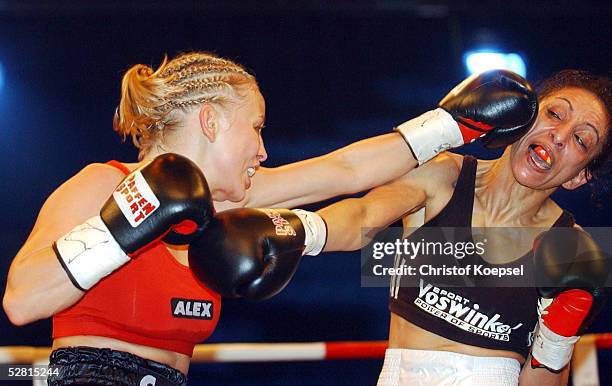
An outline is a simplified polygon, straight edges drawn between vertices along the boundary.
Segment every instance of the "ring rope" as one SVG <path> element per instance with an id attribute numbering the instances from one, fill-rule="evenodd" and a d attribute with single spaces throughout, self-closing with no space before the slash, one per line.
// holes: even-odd
<path id="1" fill-rule="evenodd" d="M 340 342 L 275 343 L 237 343 L 203 344 L 195 346 L 191 363 L 230 362 L 256 362 L 279 361 L 308 361 L 350 359 L 374 359 L 383 358 L 387 345 L 387 341 L 344 341 Z M 49 357 L 52 348 L 46 347 L 16 346 L 0 347 L 0 364 L 29 364 Z"/>
<path id="2" fill-rule="evenodd" d="M 334 360 L 369 359 L 383 359 L 387 345 L 387 341 L 340 341 L 336 342 L 275 343 L 235 343 L 201 344 L 195 346 L 191 363 L 234 362 L 303 361 Z M 0 348 L 0 364 L 29 364 L 49 357 L 52 348 L 46 347 L 18 346 L 5 346 Z M 594 343 L 598 349 L 612 349 L 612 333 L 585 334 L 579 342 Z"/>

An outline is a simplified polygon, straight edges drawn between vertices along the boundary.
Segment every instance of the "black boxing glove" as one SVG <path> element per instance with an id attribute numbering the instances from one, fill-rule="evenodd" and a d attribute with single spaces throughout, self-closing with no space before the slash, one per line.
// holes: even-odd
<path id="1" fill-rule="evenodd" d="M 458 147 L 482 137 L 485 145 L 491 148 L 506 146 L 514 142 L 526 133 L 536 119 L 538 110 L 537 96 L 529 82 L 513 72 L 502 70 L 493 70 L 478 74 L 472 75 L 457 86 L 438 104 L 440 108 L 428 112 L 414 119 L 397 126 L 396 130 L 403 135 L 420 165 L 445 150 Z"/>
<path id="2" fill-rule="evenodd" d="M 531 367 L 544 367 L 554 372 L 562 370 L 570 361 L 575 343 L 591 324 L 603 306 L 609 293 L 605 286 L 609 271 L 609 260 L 591 237 L 584 231 L 574 228 L 555 228 L 542 234 L 534 244 L 534 260 L 538 290 L 541 296 L 538 307 L 539 321 L 532 349 Z"/>
<path id="3" fill-rule="evenodd" d="M 239 208 L 218 213 L 211 222 L 204 235 L 191 243 L 189 247 L 189 265 L 196 278 L 209 288 L 225 297 L 236 298 L 242 297 L 253 300 L 261 300 L 269 298 L 281 291 L 288 283 L 294 274 L 303 254 L 316 255 L 323 249 L 326 239 L 326 225 L 317 214 L 300 210 Z"/>
<path id="4" fill-rule="evenodd" d="M 129 255 L 137 255 L 139 251 L 163 237 L 169 231 L 175 227 L 185 237 L 193 238 L 201 234 L 212 217 L 214 212 L 210 192 L 203 174 L 195 164 L 183 156 L 168 153 L 159 156 L 140 168 L 133 171 L 120 183 L 101 209 L 99 216 L 95 216 L 73 229 L 54 243 L 54 249 L 62 266 L 75 286 L 83 291 L 89 289 L 101 279 L 130 260 Z"/>

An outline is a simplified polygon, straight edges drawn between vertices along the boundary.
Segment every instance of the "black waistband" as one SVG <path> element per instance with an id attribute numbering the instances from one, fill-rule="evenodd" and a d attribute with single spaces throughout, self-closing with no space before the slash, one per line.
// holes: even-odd
<path id="1" fill-rule="evenodd" d="M 73 347 L 69 348 L 62 348 L 52 351 L 50 358 L 50 365 L 58 368 L 57 375 L 49 376 L 48 385 L 137 385 L 174 386 L 187 384 L 187 377 L 179 371 L 171 367 L 161 363 L 139 357 L 130 353 L 108 349 L 88 347 Z"/>

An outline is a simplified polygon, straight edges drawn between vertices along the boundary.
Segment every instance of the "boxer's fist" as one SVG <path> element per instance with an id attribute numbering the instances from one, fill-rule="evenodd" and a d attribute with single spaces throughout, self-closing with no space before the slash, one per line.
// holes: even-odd
<path id="1" fill-rule="evenodd" d="M 159 156 L 141 168 L 133 172 L 125 178 L 102 208 L 100 216 L 117 242 L 126 253 L 131 254 L 171 231 L 182 238 L 180 244 L 187 244 L 196 237 L 201 234 L 214 212 L 211 195 L 205 178 L 198 166 L 188 159 L 180 155 L 168 153 Z M 173 241 L 165 238 L 164 241 Z"/>
<path id="2" fill-rule="evenodd" d="M 517 74 L 504 70 L 491 70 L 468 78 L 453 89 L 439 104 L 439 108 L 400 125 L 396 129 L 405 137 L 420 165 L 445 150 L 458 147 L 482 137 L 486 147 L 501 147 L 511 144 L 524 135 L 534 122 L 538 111 L 537 96 L 528 82 Z"/>
<path id="3" fill-rule="evenodd" d="M 102 208 L 99 216 L 95 216 L 73 229 L 54 243 L 54 248 L 60 263 L 75 286 L 83 291 L 89 289 L 102 278 L 130 260 L 129 255 L 134 255 L 161 238 L 172 229 L 176 229 L 184 238 L 192 238 L 200 234 L 208 223 L 213 213 L 213 208 L 210 193 L 205 179 L 199 168 L 186 158 L 175 154 L 164 154 L 129 174 L 118 186 Z"/>
<path id="4" fill-rule="evenodd" d="M 515 73 L 505 70 L 492 70 L 468 78 L 451 91 L 439 104 L 441 108 L 448 112 L 458 124 L 462 135 L 463 143 L 468 143 L 482 136 L 484 144 L 488 147 L 502 147 L 514 142 L 524 135 L 533 123 L 537 115 L 538 109 L 537 97 L 531 85 L 524 79 Z"/>
<path id="5" fill-rule="evenodd" d="M 541 235 L 534 244 L 534 255 L 538 290 L 541 296 L 539 304 L 539 322 L 532 350 L 532 367 L 545 367 L 553 371 L 559 371 L 569 363 L 572 355 L 574 344 L 590 325 L 598 314 L 607 298 L 608 291 L 605 285 L 609 271 L 609 261 L 592 238 L 586 232 L 573 228 L 561 228 L 548 231 Z"/>
<path id="6" fill-rule="evenodd" d="M 288 283 L 294 274 L 303 254 L 318 254 L 324 246 L 326 229 L 324 223 L 316 214 L 299 210 L 293 211 L 282 209 L 257 209 L 241 208 L 218 213 L 211 222 L 204 235 L 189 245 L 189 266 L 197 278 L 208 287 L 226 297 L 242 297 L 254 300 L 266 299 L 280 292 Z"/>

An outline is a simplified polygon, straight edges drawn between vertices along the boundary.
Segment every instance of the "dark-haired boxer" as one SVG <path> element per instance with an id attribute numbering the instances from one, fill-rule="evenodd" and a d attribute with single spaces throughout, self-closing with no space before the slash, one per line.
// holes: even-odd
<path id="1" fill-rule="evenodd" d="M 568 365 L 574 344 L 600 309 L 606 294 L 602 286 L 608 271 L 605 257 L 583 232 L 576 230 L 574 236 L 562 238 L 568 242 L 556 247 L 554 238 L 548 237 L 536 244 L 535 265 L 552 284 L 535 288 L 501 288 L 475 281 L 471 287 L 459 286 L 446 289 L 467 308 L 460 318 L 446 318 L 450 301 L 438 302 L 433 307 L 418 306 L 429 291 L 440 294 L 442 290 L 422 276 L 419 285 L 402 285 L 402 276 L 392 278 L 390 301 L 391 318 L 388 350 L 378 384 L 382 386 L 419 384 L 424 385 L 456 384 L 461 385 L 514 385 L 519 384 L 558 385 L 567 383 Z M 484 161 L 447 152 L 393 182 L 375 189 L 362 198 L 344 200 L 317 212 L 326 220 L 329 230 L 327 250 L 350 250 L 362 247 L 361 228 L 385 227 L 404 215 L 404 225 L 413 226 L 414 211 L 425 208 L 424 228 L 443 227 L 483 228 L 487 227 L 560 229 L 575 227 L 573 216 L 558 206 L 549 196 L 558 188 L 575 189 L 604 172 L 603 166 L 610 157 L 610 134 L 612 85 L 609 79 L 582 71 L 566 70 L 556 74 L 542 83 L 539 92 L 539 111 L 536 121 L 527 134 L 506 149 L 499 159 Z M 490 261 L 472 253 L 471 261 L 488 266 L 512 268 L 527 265 L 534 257 L 529 243 L 522 251 L 496 250 Z M 589 245 L 592 261 L 577 272 L 561 269 L 579 257 L 576 245 Z M 468 323 L 478 311 L 481 320 L 508 326 L 501 334 L 483 334 L 481 326 L 472 326 Z M 536 324 L 535 339 L 529 356 Z M 427 259 L 422 254 L 415 259 Z"/>
<path id="2" fill-rule="evenodd" d="M 90 164 L 59 187 L 44 203 L 32 232 L 11 265 L 3 305 L 10 320 L 18 325 L 53 316 L 53 351 L 50 364 L 62 366 L 63 372 L 49 380 L 51 384 L 132 384 L 146 381 L 157 384 L 184 384 L 194 345 L 211 335 L 220 315 L 221 295 L 198 281 L 188 267 L 199 262 L 200 251 L 183 247 L 196 237 L 204 243 L 208 227 L 215 236 L 223 216 L 212 218 L 211 199 L 217 211 L 240 206 L 293 206 L 366 189 L 398 177 L 440 152 L 490 132 L 492 145 L 500 134 L 517 137 L 523 134 L 533 119 L 535 100 L 527 83 L 513 74 L 497 72 L 471 81 L 472 86 L 454 90 L 456 104 L 424 115 L 400 126 L 413 128 L 412 153 L 398 132 L 362 141 L 321 157 L 273 169 L 258 169 L 267 156 L 261 135 L 265 114 L 265 104 L 254 77 L 237 64 L 206 53 L 188 53 L 163 62 L 157 70 L 138 64 L 124 74 L 121 100 L 114 128 L 125 137 L 131 137 L 140 153 L 138 163 Z M 251 269 L 246 281 L 232 282 L 231 272 L 216 272 L 209 285 L 216 290 L 243 297 L 264 298 L 280 290 L 294 270 L 289 263 Z M 306 233 L 314 216 L 304 212 L 292 220 L 304 222 L 298 255 L 313 248 Z M 295 255 L 295 245 L 283 246 L 275 252 Z M 220 267 L 195 267 L 195 272 L 208 272 Z"/>

